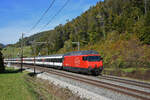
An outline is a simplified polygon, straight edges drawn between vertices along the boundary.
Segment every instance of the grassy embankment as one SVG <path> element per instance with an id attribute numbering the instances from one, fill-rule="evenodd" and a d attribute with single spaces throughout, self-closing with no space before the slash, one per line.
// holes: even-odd
<path id="1" fill-rule="evenodd" d="M 6 68 L 6 71 L 4 73 L 0 73 L 0 100 L 73 100 L 84 100 L 86 99 L 82 99 L 76 95 L 75 95 L 68 89 L 62 88 L 51 83 L 51 85 L 48 81 L 44 80 L 35 77 L 31 77 L 33 76 L 33 73 L 29 73 L 24 71 L 22 74 L 19 70 L 16 70 L 12 68 Z"/>
<path id="2" fill-rule="evenodd" d="M 11 69 L 9 68 L 8 67 L 4 73 L 0 73 L 0 100 L 35 100 L 37 99 L 35 94 L 32 89 L 33 88 L 28 88 L 28 86 L 25 81 L 24 76 L 25 75 L 27 74 L 25 73 L 21 73 L 17 70 Z"/>

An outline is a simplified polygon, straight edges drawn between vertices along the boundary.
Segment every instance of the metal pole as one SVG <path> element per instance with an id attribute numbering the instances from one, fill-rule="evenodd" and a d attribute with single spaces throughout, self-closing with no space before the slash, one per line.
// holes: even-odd
<path id="1" fill-rule="evenodd" d="M 32 44 L 33 49 L 34 53 L 34 74 L 36 74 L 36 67 L 35 69 L 36 63 L 36 58 L 35 60 L 36 52 L 36 44 L 47 44 L 49 42 L 37 42 L 33 41 Z"/>
<path id="2" fill-rule="evenodd" d="M 78 52 L 80 49 L 80 44 L 78 40 Z"/>
<path id="3" fill-rule="evenodd" d="M 24 34 L 22 32 L 22 36 L 21 47 L 21 71 L 22 73 L 23 65 L 23 36 Z"/>
<path id="4" fill-rule="evenodd" d="M 78 52 L 80 49 L 80 42 L 72 42 L 73 44 L 77 44 L 78 46 Z"/>
<path id="5" fill-rule="evenodd" d="M 36 54 L 35 49 L 36 51 L 35 46 L 35 40 L 33 44 L 34 46 L 33 45 L 34 49 L 34 74 L 36 74 L 35 67 L 35 54 L 36 56 L 35 52 Z"/>
<path id="6" fill-rule="evenodd" d="M 49 55 L 49 51 L 48 50 L 49 50 L 48 45 L 49 47 L 49 43 L 47 42 L 47 55 Z"/>

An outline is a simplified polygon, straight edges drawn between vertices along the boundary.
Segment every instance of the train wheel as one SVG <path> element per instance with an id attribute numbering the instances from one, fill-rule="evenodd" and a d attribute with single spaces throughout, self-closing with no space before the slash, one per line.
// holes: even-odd
<path id="1" fill-rule="evenodd" d="M 61 70 L 64 68 L 62 66 L 58 66 L 58 69 Z"/>
<path id="2" fill-rule="evenodd" d="M 95 76 L 98 76 L 100 74 L 100 70 L 95 70 L 91 73 Z"/>

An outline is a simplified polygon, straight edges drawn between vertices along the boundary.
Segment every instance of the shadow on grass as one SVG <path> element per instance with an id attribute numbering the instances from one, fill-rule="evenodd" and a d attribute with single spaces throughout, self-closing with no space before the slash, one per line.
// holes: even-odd
<path id="1" fill-rule="evenodd" d="M 39 74 L 45 73 L 44 72 L 43 70 L 42 72 L 38 72 L 34 73 L 35 72 L 28 73 L 29 76 L 34 77 L 35 77 Z"/>
<path id="2" fill-rule="evenodd" d="M 1 72 L 0 73 L 1 74 L 9 74 L 22 72 L 26 69 L 24 69 L 20 70 L 22 69 L 6 69 L 5 71 Z"/>

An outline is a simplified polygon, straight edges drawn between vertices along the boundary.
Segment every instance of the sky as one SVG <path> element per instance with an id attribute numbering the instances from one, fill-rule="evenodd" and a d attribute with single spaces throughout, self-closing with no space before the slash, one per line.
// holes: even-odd
<path id="1" fill-rule="evenodd" d="M 30 30 L 39 19 L 44 12 L 49 6 L 52 1 L 53 0 L 0 0 L 0 43 L 7 44 L 13 44 L 17 42 L 21 37 L 21 34 L 24 33 L 25 37 L 32 35 L 40 31 L 42 31 L 49 30 L 55 28 L 57 25 L 61 24 L 65 24 L 67 19 L 68 20 L 70 21 L 74 18 L 81 15 L 84 12 L 90 8 L 90 6 L 94 6 L 99 0 L 69 0 L 68 4 L 65 7 L 51 22 L 47 27 L 45 27 L 41 30 L 41 29 L 56 13 L 64 4 L 67 0 L 55 0 L 55 1 L 51 8 L 38 25 L 34 30 L 30 31 Z"/>

